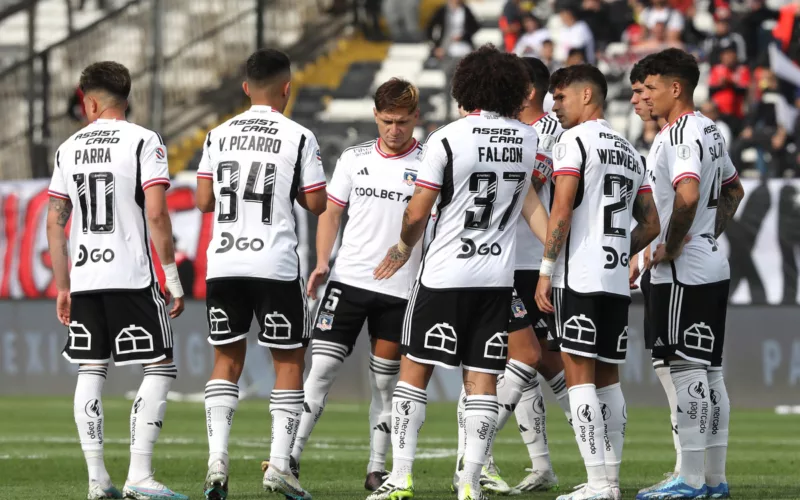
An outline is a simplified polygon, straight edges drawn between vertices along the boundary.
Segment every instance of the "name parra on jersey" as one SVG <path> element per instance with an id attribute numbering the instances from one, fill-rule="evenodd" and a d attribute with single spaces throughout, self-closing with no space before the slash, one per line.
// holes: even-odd
<path id="1" fill-rule="evenodd" d="M 532 123 L 539 136 L 539 147 L 536 155 L 535 168 L 532 174 L 543 186 L 538 193 L 540 200 L 549 213 L 551 194 L 551 182 L 553 170 L 552 151 L 558 137 L 563 131 L 557 119 L 548 113 Z M 516 270 L 540 270 L 544 246 L 532 232 L 527 221 L 520 217 L 517 226 L 517 233 Z"/>
<path id="2" fill-rule="evenodd" d="M 154 276 L 149 236 L 144 209 L 144 190 L 156 185 L 169 185 L 169 177 L 166 147 L 157 133 L 125 121 L 99 119 L 85 127 L 65 141 L 56 151 L 55 166 L 49 190 L 50 197 L 70 200 L 73 206 L 72 222 L 70 227 L 71 293 L 111 290 L 142 289 L 154 284 Z"/>
<path id="3" fill-rule="evenodd" d="M 633 201 L 637 193 L 650 190 L 641 157 L 631 144 L 612 129 L 606 120 L 591 120 L 578 125 L 564 132 L 554 147 L 554 177 L 565 175 L 579 177 L 579 182 L 570 232 L 559 256 L 553 276 L 553 286 L 561 288 L 566 287 L 578 293 L 599 293 L 629 297 L 628 267 Z"/>
<path id="4" fill-rule="evenodd" d="M 422 147 L 415 139 L 407 150 L 395 155 L 389 155 L 380 150 L 380 140 L 374 140 L 345 150 L 341 155 L 328 188 L 328 199 L 341 207 L 347 206 L 348 218 L 330 279 L 356 287 L 403 298 L 407 297 L 419 267 L 421 245 L 416 246 L 408 262 L 388 280 L 374 280 L 373 271 L 385 257 L 387 249 L 396 243 L 401 230 L 403 213 L 413 194 Z"/>
<path id="5" fill-rule="evenodd" d="M 425 146 L 417 184 L 424 188 L 440 190 L 435 221 L 424 255 L 419 277 L 425 287 L 438 289 L 504 287 L 513 286 L 517 223 L 524 199 L 529 188 L 539 139 L 535 129 L 516 120 L 501 117 L 494 113 L 484 111 L 473 113 L 432 133 Z"/>
<path id="6" fill-rule="evenodd" d="M 326 183 L 317 141 L 312 132 L 267 106 L 254 106 L 212 130 L 207 137 L 197 175 L 199 179 L 212 180 L 216 204 L 213 234 L 207 253 L 208 260 L 207 279 L 238 277 L 284 281 L 291 281 L 299 277 L 299 258 L 296 252 L 298 243 L 293 212 L 294 200 L 299 193 L 308 193 L 325 188 Z"/>
<path id="7" fill-rule="evenodd" d="M 718 202 L 722 186 L 735 180 L 738 175 L 726 149 L 725 141 L 713 121 L 699 113 L 686 113 L 660 131 L 661 144 L 659 148 L 652 148 L 648 158 L 648 166 L 651 170 L 654 197 L 661 222 L 661 232 L 657 242 L 665 242 L 673 209 L 676 185 L 682 180 L 689 178 L 699 181 L 699 200 L 693 223 L 688 234 L 691 238 L 684 246 L 680 256 L 666 266 L 658 266 L 651 271 L 652 283 L 670 283 L 676 281 L 681 284 L 695 285 L 719 282 L 730 278 L 730 270 L 727 258 L 719 248 L 714 237 Z"/>

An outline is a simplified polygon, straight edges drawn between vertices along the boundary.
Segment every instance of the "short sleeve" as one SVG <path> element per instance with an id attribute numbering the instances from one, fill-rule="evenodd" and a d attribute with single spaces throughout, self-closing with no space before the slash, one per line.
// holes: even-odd
<path id="1" fill-rule="evenodd" d="M 445 149 L 442 139 L 438 137 L 430 137 L 424 146 L 421 158 L 421 164 L 418 173 L 416 183 L 417 186 L 433 190 L 441 190 L 444 174 L 444 170 L 448 160 L 448 155 Z"/>
<path id="2" fill-rule="evenodd" d="M 70 199 L 66 182 L 64 178 L 64 174 L 60 162 L 60 150 L 56 152 L 54 164 L 55 166 L 48 192 L 49 196 L 55 198 L 67 200 Z"/>
<path id="3" fill-rule="evenodd" d="M 211 142 L 211 132 L 209 132 L 203 146 L 203 150 L 197 173 L 197 178 L 213 181 L 213 166 L 210 154 Z"/>
<path id="4" fill-rule="evenodd" d="M 164 185 L 168 188 L 170 185 L 167 155 L 167 149 L 160 137 L 161 136 L 152 131 L 148 138 L 146 138 L 140 154 L 141 174 L 141 186 L 144 191 L 155 185 Z"/>
<path id="5" fill-rule="evenodd" d="M 327 194 L 328 200 L 344 208 L 348 202 L 350 193 L 352 188 L 352 178 L 350 174 L 349 166 L 343 162 L 341 156 L 335 168 L 330 184 L 327 187 Z"/>
<path id="6" fill-rule="evenodd" d="M 729 155 L 726 151 L 725 158 L 725 162 L 723 166 L 722 173 L 722 187 L 733 182 L 738 178 L 738 173 Z"/>
<path id="7" fill-rule="evenodd" d="M 650 178 L 650 173 L 647 168 L 645 156 L 640 156 L 640 162 L 642 166 L 644 174 L 641 184 L 636 195 L 648 192 L 652 192 L 652 187 L 649 180 Z"/>
<path id="8" fill-rule="evenodd" d="M 581 177 L 581 167 L 584 162 L 584 156 L 582 152 L 577 138 L 565 137 L 562 135 L 561 139 L 557 142 L 553 148 L 553 178 L 562 175 L 569 175 L 577 177 Z"/>
<path id="9" fill-rule="evenodd" d="M 300 177 L 301 179 L 299 191 L 302 193 L 309 193 L 326 188 L 326 179 L 322 163 L 319 146 L 316 138 L 313 134 L 309 134 L 302 154 L 301 163 L 301 170 Z"/>
<path id="10" fill-rule="evenodd" d="M 539 149 L 536 154 L 532 176 L 537 179 L 543 184 L 546 185 L 551 179 L 553 175 L 553 160 L 541 149 Z"/>
<path id="11" fill-rule="evenodd" d="M 693 178 L 700 182 L 701 164 L 701 158 L 700 141 L 698 135 L 694 129 L 686 126 L 687 124 L 678 119 L 678 123 L 671 128 L 670 133 L 670 139 L 673 140 L 677 136 L 675 143 L 665 145 L 668 149 L 671 161 L 670 162 L 672 170 L 671 175 L 671 181 L 674 188 L 681 180 L 688 178 Z"/>

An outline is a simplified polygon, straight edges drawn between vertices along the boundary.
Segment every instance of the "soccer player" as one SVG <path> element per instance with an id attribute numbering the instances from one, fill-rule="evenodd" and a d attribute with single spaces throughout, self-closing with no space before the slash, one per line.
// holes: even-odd
<path id="1" fill-rule="evenodd" d="M 517 219 L 521 211 L 542 240 L 547 213 L 530 185 L 529 173 L 533 170 L 538 140 L 534 129 L 515 120 L 531 85 L 524 66 L 515 55 L 501 53 L 491 46 L 484 46 L 462 59 L 455 72 L 452 94 L 462 108 L 473 112 L 431 134 L 424 149 L 415 192 L 405 212 L 399 243 L 391 248 L 374 273 L 377 280 L 388 279 L 410 259 L 414 247 L 423 234 L 433 206 L 438 201 L 435 226 L 410 297 L 404 321 L 400 378 L 393 395 L 392 428 L 393 464 L 391 475 L 368 500 L 414 497 L 412 470 L 419 432 L 425 420 L 428 383 L 435 365 L 453 368 L 463 365 L 466 394 L 464 418 L 466 430 L 464 462 L 458 489 L 458 500 L 476 500 L 485 498 L 480 485 L 481 468 L 486 464 L 498 421 L 497 375 L 504 373 L 508 352 L 521 347 L 528 339 L 507 339 L 512 299 Z"/>
<path id="2" fill-rule="evenodd" d="M 726 151 L 724 140 L 714 124 L 694 111 L 693 92 L 699 80 L 699 70 L 694 56 L 677 49 L 668 49 L 655 55 L 646 66 L 645 88 L 642 97 L 655 115 L 664 117 L 668 122 L 661 148 L 650 154 L 648 163 L 654 179 L 653 188 L 661 222 L 661 232 L 652 259 L 652 291 L 650 314 L 656 337 L 652 356 L 667 360 L 677 396 L 677 425 L 681 448 L 680 475 L 655 490 L 640 494 L 638 498 L 725 498 L 729 496 L 725 470 L 730 405 L 721 370 L 730 273 L 727 258 L 718 250 L 717 239 L 733 216 L 743 195 L 743 190 L 736 171 Z"/>
<path id="3" fill-rule="evenodd" d="M 70 331 L 63 355 L 69 362 L 79 364 L 74 403 L 74 415 L 89 473 L 89 500 L 105 498 L 163 498 L 188 499 L 154 480 L 151 462 L 154 445 L 162 429 L 169 390 L 178 373 L 173 361 L 173 337 L 169 319 L 179 316 L 184 309 L 183 294 L 174 257 L 172 228 L 164 194 L 169 186 L 167 150 L 159 134 L 124 120 L 131 84 L 129 70 L 120 64 L 108 61 L 91 64 L 81 74 L 80 87 L 89 124 L 66 140 L 56 151 L 47 218 L 47 235 L 57 289 L 57 317 Z M 102 391 L 112 354 L 116 365 L 142 364 L 144 376 L 130 413 L 131 459 L 127 479 L 122 493 L 114 487 L 103 462 L 104 417 Z M 156 279 L 150 247 L 151 238 L 166 276 L 166 302 Z M 69 243 L 64 233 L 74 207 Z M 166 308 L 171 296 L 175 299 L 170 312 Z"/>
<path id="4" fill-rule="evenodd" d="M 572 493 L 560 496 L 559 500 L 620 499 L 619 472 L 626 421 L 625 402 L 619 382 L 618 364 L 624 363 L 627 349 L 627 319 L 630 296 L 628 276 L 628 256 L 639 252 L 658 234 L 659 224 L 653 200 L 640 157 L 631 144 L 612 129 L 602 116 L 608 86 L 602 74 L 594 65 L 576 65 L 555 71 L 550 80 L 555 112 L 565 130 L 553 150 L 555 189 L 535 300 L 543 312 L 555 313 L 556 335 L 560 343 L 569 391 L 572 424 L 588 475 L 588 483 Z M 639 223 L 630 231 L 632 217 Z"/>
<path id="5" fill-rule="evenodd" d="M 400 341 L 403 319 L 410 289 L 419 265 L 421 246 L 416 247 L 408 265 L 389 280 L 373 280 L 372 271 L 383 259 L 387 247 L 394 243 L 401 228 L 402 215 L 413 193 L 422 147 L 412 134 L 419 118 L 419 93 L 415 86 L 405 80 L 394 78 L 379 86 L 374 96 L 374 113 L 380 138 L 345 150 L 339 160 L 328 189 L 328 208 L 320 219 L 317 230 L 317 265 L 309 279 L 308 294 L 316 300 L 317 289 L 328 276 L 330 258 L 346 206 L 348 211 L 348 220 L 334 267 L 316 318 L 312 346 L 312 366 L 305 383 L 305 406 L 292 454 L 293 464 L 298 470 L 301 452 L 323 411 L 328 393 L 346 358 L 352 351 L 362 327 L 367 319 L 371 343 L 369 373 L 372 396 L 370 407 L 370 455 L 365 486 L 370 491 L 377 489 L 388 476 L 385 465 L 390 439 L 391 399 L 400 368 Z"/>
<path id="6" fill-rule="evenodd" d="M 220 125 L 208 134 L 198 172 L 197 205 L 202 212 L 214 212 L 214 233 L 208 249 L 207 296 L 209 339 L 215 350 L 215 364 L 205 390 L 206 421 L 210 453 L 204 491 L 208 500 L 225 499 L 228 487 L 228 440 L 239 397 L 238 383 L 245 360 L 248 332 L 254 313 L 260 328 L 258 344 L 270 348 L 277 378 L 270 399 L 272 433 L 269 464 L 263 479 L 264 489 L 299 499 L 311 499 L 290 470 L 290 455 L 303 408 L 303 384 L 304 356 L 310 335 L 305 286 L 299 274 L 300 264 L 296 249 L 298 245 L 293 208 L 294 202 L 318 216 L 326 209 L 326 182 L 316 138 L 313 133 L 283 115 L 291 90 L 290 59 L 277 50 L 260 49 L 248 57 L 243 91 L 251 99 L 251 108 Z"/>

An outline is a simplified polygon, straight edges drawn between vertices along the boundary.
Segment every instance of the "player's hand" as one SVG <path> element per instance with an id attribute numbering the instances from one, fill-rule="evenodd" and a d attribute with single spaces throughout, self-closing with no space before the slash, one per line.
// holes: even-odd
<path id="1" fill-rule="evenodd" d="M 170 318 L 174 319 L 180 316 L 184 310 L 185 306 L 184 297 L 176 298 L 175 297 L 173 305 L 169 313 Z"/>
<path id="2" fill-rule="evenodd" d="M 652 265 L 652 250 L 650 245 L 648 245 L 645 249 L 643 253 L 643 259 L 644 269 L 650 269 Z"/>
<path id="3" fill-rule="evenodd" d="M 326 281 L 329 271 L 329 266 L 325 265 L 318 265 L 312 272 L 308 279 L 307 288 L 307 295 L 316 301 L 317 298 L 317 291 L 320 285 Z"/>
<path id="4" fill-rule="evenodd" d="M 655 252 L 652 257 L 651 264 L 654 269 L 659 263 L 666 261 L 672 261 L 680 256 L 685 245 L 687 243 L 691 240 L 691 236 L 687 235 L 678 249 L 674 254 L 669 254 L 666 250 L 665 244 L 662 243 L 658 245 Z"/>
<path id="5" fill-rule="evenodd" d="M 395 245 L 389 249 L 386 256 L 380 264 L 376 268 L 373 273 L 374 279 L 381 280 L 391 278 L 408 260 L 411 254 L 411 250 L 405 253 L 401 252 L 398 247 L 398 245 Z"/>
<path id="6" fill-rule="evenodd" d="M 629 286 L 632 291 L 639 288 L 635 281 L 640 277 L 640 272 L 638 263 L 639 257 L 639 253 L 630 258 L 629 263 Z"/>
<path id="7" fill-rule="evenodd" d="M 59 291 L 57 295 L 57 315 L 59 322 L 66 326 L 70 325 L 71 297 L 69 291 Z"/>
<path id="8" fill-rule="evenodd" d="M 535 296 L 535 298 L 537 305 L 542 312 L 550 314 L 554 313 L 554 309 L 551 302 L 552 284 L 550 277 L 540 275 L 537 285 Z"/>

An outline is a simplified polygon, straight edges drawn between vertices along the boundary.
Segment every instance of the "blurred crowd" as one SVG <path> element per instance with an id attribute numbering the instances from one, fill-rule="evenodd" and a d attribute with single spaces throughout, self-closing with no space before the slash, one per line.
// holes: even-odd
<path id="1" fill-rule="evenodd" d="M 611 80 L 627 81 L 627 71 L 634 62 L 645 55 L 670 47 L 682 48 L 696 55 L 703 68 L 702 87 L 696 101 L 705 113 L 716 120 L 727 136 L 729 147 L 736 163 L 746 176 L 789 177 L 800 174 L 800 126 L 797 108 L 800 104 L 800 1 L 727 0 L 540 0 L 507 0 L 497 18 L 502 37 L 496 44 L 519 55 L 539 57 L 553 70 L 565 65 L 587 62 L 599 65 Z M 474 48 L 473 38 L 482 26 L 470 7 L 483 0 L 447 0 L 423 27 L 419 22 L 419 0 L 355 0 L 362 17 L 364 32 L 368 38 L 411 43 L 426 41 L 431 44 L 431 56 L 425 66 L 442 68 L 449 76 L 459 59 Z M 658 130 L 646 125 L 638 136 L 629 138 L 646 151 Z M 352 5 L 348 0 L 335 1 L 338 8 L 347 9 Z"/>

